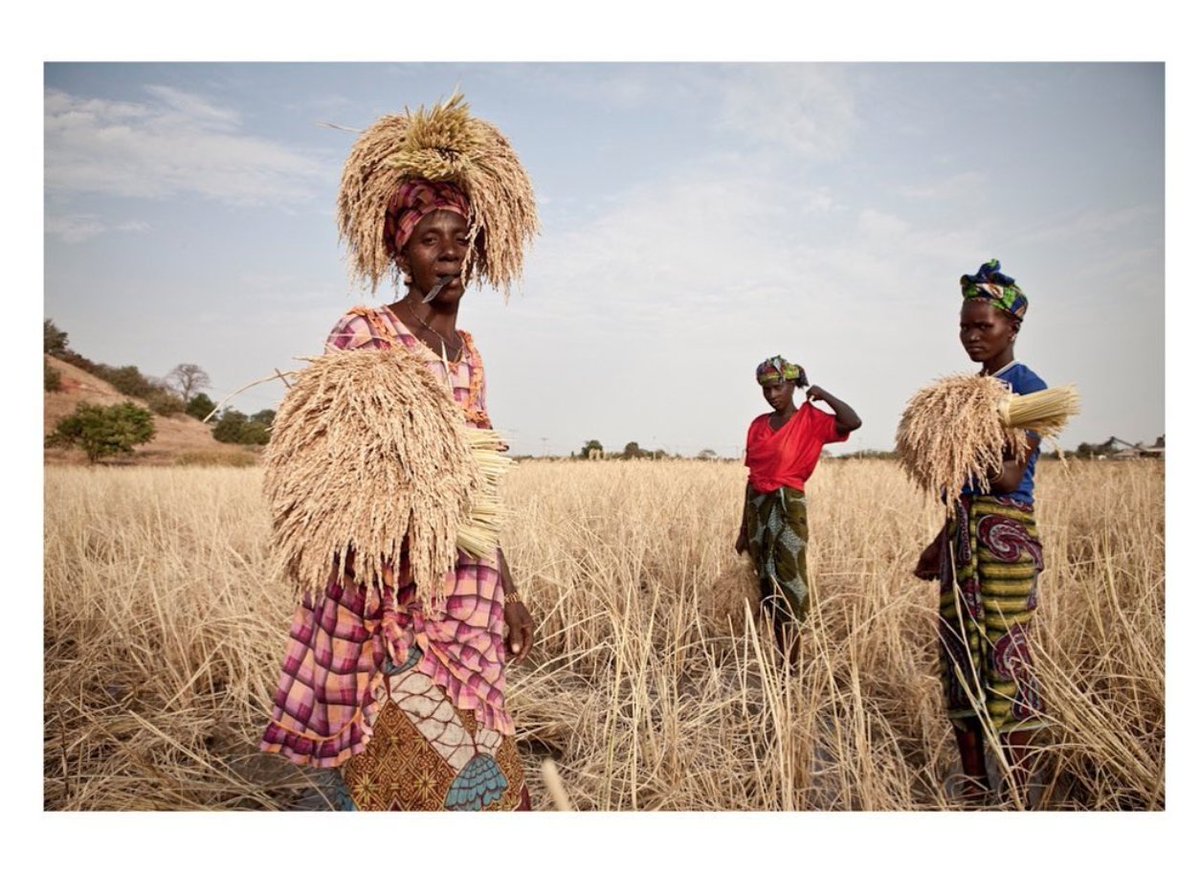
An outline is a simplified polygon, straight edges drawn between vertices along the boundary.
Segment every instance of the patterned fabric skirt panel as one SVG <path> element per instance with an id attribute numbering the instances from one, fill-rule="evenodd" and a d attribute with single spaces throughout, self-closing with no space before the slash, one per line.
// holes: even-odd
<path id="1" fill-rule="evenodd" d="M 352 757 L 340 770 L 344 789 L 338 792 L 341 810 L 504 810 L 529 809 L 529 798 L 514 738 L 483 726 L 473 713 L 453 707 L 444 690 L 415 668 L 422 652 L 414 646 L 405 665 L 395 666 L 389 658 L 384 667 L 385 680 L 376 691 L 379 705 L 371 725 L 372 739 L 363 752 Z"/>
<path id="2" fill-rule="evenodd" d="M 759 493 L 752 490 L 748 498 L 747 527 L 750 554 L 756 568 L 763 602 L 780 621 L 796 624 L 803 622 L 812 603 L 806 564 L 808 533 L 806 498 L 802 492 L 785 486 L 773 492 Z"/>
<path id="3" fill-rule="evenodd" d="M 943 540 L 940 580 L 939 627 L 941 676 L 950 718 L 956 724 L 985 715 L 997 732 L 1035 729 L 1046 726 L 1027 635 L 1037 604 L 1037 578 L 1044 565 L 1032 507 L 1002 498 L 983 496 L 960 498 Z"/>

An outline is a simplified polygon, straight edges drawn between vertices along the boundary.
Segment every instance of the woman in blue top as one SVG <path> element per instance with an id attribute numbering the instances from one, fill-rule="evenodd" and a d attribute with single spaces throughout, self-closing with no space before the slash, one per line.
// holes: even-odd
<path id="1" fill-rule="evenodd" d="M 943 685 L 967 784 L 965 799 L 982 800 L 988 788 L 983 718 L 1000 738 L 1020 805 L 1027 805 L 1028 759 L 1033 731 L 1044 725 L 1041 702 L 1033 672 L 1028 638 L 1029 624 L 1035 610 L 1037 577 L 1044 565 L 1034 517 L 1034 482 L 1040 439 L 1036 433 L 1026 432 L 1027 453 L 1021 461 L 1009 454 L 984 488 L 978 483 L 967 483 L 956 502 L 954 514 L 936 540 L 923 551 L 915 571 L 917 577 L 940 580 L 940 659 Z M 993 258 L 974 275 L 961 276 L 963 301 L 960 317 L 960 340 L 972 361 L 981 364 L 981 373 L 1008 382 L 1015 394 L 1027 394 L 1048 387 L 1038 375 L 1014 358 L 1014 345 L 1029 303 L 1023 292 Z"/>

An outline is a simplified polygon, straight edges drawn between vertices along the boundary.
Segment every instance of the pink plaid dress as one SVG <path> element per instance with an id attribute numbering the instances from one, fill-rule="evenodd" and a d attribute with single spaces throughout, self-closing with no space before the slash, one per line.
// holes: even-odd
<path id="1" fill-rule="evenodd" d="M 295 612 L 270 722 L 259 745 L 263 751 L 280 753 L 300 765 L 335 768 L 366 749 L 382 702 L 387 699 L 384 664 L 404 665 L 419 650 L 420 656 L 413 668 L 440 688 L 455 708 L 472 714 L 482 728 L 510 738 L 515 730 L 505 706 L 503 594 L 497 556 L 478 561 L 460 552 L 455 570 L 445 577 L 448 597 L 444 616 L 426 615 L 415 599 L 415 584 L 401 590 L 396 599 L 372 586 L 342 586 L 332 577 L 319 604 L 307 598 Z M 475 422 L 487 423 L 481 359 L 465 331 L 463 360 L 448 367 L 385 308 L 352 310 L 337 323 L 326 342 L 326 352 L 389 348 L 398 340 L 425 360 L 438 378 L 449 381 L 455 398 Z M 479 382 L 476 397 L 471 397 L 472 376 Z M 401 579 L 408 569 L 401 565 Z"/>

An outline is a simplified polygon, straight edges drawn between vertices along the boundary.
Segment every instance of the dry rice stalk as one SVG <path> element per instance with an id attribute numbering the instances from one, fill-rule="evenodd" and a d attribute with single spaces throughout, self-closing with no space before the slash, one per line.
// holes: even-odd
<path id="1" fill-rule="evenodd" d="M 354 551 L 355 573 L 360 579 L 396 585 L 390 568 L 399 566 L 405 545 L 419 600 L 435 612 L 445 605 L 444 575 L 453 568 L 459 544 L 478 556 L 495 547 L 503 515 L 496 493 L 498 479 L 510 462 L 499 455 L 500 441 L 494 433 L 466 427 L 461 410 L 423 362 L 405 349 L 395 349 L 334 353 L 311 359 L 311 366 L 298 373 L 274 420 L 272 439 L 264 455 L 264 485 L 273 521 L 274 543 L 281 571 L 300 592 L 322 593 L 335 561 L 338 574 L 345 573 L 347 556 Z"/>
<path id="2" fill-rule="evenodd" d="M 563 785 L 554 761 L 550 758 L 545 758 L 542 762 L 541 769 L 542 777 L 557 810 L 562 811 L 575 811 L 573 807 Z"/>
<path id="3" fill-rule="evenodd" d="M 942 379 L 914 395 L 903 413 L 896 437 L 897 451 L 902 467 L 919 486 L 950 506 L 964 483 L 974 478 L 987 488 L 989 475 L 1001 466 L 1006 448 L 1019 458 L 1024 456 L 1025 443 L 1018 428 L 1005 426 L 998 412 L 999 405 L 1009 394 L 1007 383 L 993 377 L 962 375 Z"/>
<path id="4" fill-rule="evenodd" d="M 1034 431 L 1044 438 L 1058 436 L 1071 416 L 1078 414 L 1080 410 L 1080 400 L 1077 388 L 1073 384 L 1021 395 L 1010 394 L 1001 400 L 1000 415 L 1006 425 Z"/>
<path id="5" fill-rule="evenodd" d="M 470 115 L 464 96 L 457 94 L 435 107 L 381 117 L 358 138 L 345 165 L 338 200 L 338 233 L 349 249 L 351 275 L 357 280 L 368 281 L 373 292 L 388 273 L 397 284 L 401 275 L 389 253 L 382 234 L 388 201 L 404 179 L 415 178 L 452 182 L 466 194 L 471 204 L 469 257 L 464 267 L 465 277 L 494 284 L 507 298 L 511 285 L 521 277 L 524 248 L 540 231 L 531 182 L 507 139 L 494 125 Z"/>
<path id="6" fill-rule="evenodd" d="M 941 500 L 949 508 L 965 482 L 975 479 L 985 493 L 990 489 L 989 478 L 1001 465 L 1006 453 L 1022 462 L 1029 450 L 1022 432 L 1031 430 L 1052 435 L 1059 433 L 1069 417 L 1079 411 L 1078 391 L 1072 386 L 1045 390 L 1021 396 L 1013 395 L 1008 384 L 996 378 L 972 374 L 944 378 L 914 395 L 905 409 L 897 433 L 897 451 L 903 468 L 917 485 Z"/>

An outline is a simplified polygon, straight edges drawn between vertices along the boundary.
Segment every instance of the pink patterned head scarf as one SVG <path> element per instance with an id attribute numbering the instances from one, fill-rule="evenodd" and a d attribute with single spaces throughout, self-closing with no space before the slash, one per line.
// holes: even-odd
<path id="1" fill-rule="evenodd" d="M 448 182 L 431 182 L 420 178 L 403 182 L 389 201 L 385 218 L 384 231 L 385 239 L 395 253 L 400 252 L 409 239 L 415 227 L 425 215 L 438 210 L 455 212 L 469 221 L 470 206 L 468 198 L 458 187 Z"/>

